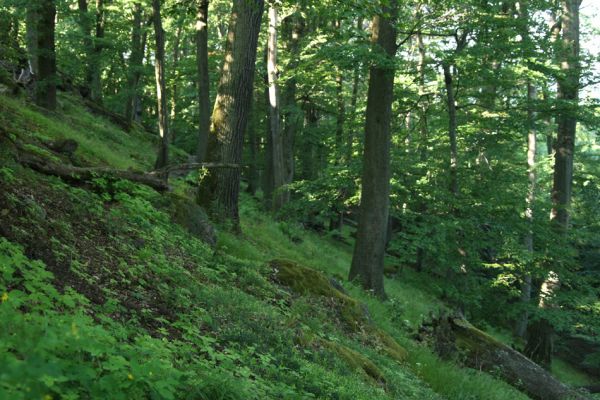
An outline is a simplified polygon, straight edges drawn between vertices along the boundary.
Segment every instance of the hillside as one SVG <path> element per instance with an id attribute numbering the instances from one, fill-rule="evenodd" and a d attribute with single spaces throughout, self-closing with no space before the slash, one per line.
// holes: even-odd
<path id="1" fill-rule="evenodd" d="M 334 238 L 309 232 L 292 223 L 276 221 L 260 211 L 257 200 L 245 195 L 241 203 L 241 234 L 229 233 L 226 226 L 216 226 L 217 244 L 211 248 L 212 232 L 204 215 L 192 199 L 193 178 L 172 180 L 172 192 L 161 194 L 146 186 L 102 176 L 83 182 L 69 182 L 25 168 L 16 159 L 27 153 L 59 163 L 150 170 L 154 137 L 139 128 L 126 132 L 87 111 L 75 96 L 62 94 L 58 112 L 42 112 L 22 100 L 0 96 L 0 186 L 0 264 L 2 268 L 0 318 L 0 399 L 150 398 L 157 399 L 399 399 L 527 399 L 525 395 L 495 377 L 439 359 L 428 346 L 412 340 L 419 326 L 429 315 L 445 309 L 429 282 L 408 268 L 394 271 L 395 259 L 386 260 L 395 275 L 385 280 L 389 299 L 383 303 L 344 281 L 351 258 L 351 246 Z M 47 145 L 65 139 L 76 140 L 78 148 L 69 158 Z"/>
<path id="2" fill-rule="evenodd" d="M 33 171 L 14 161 L 19 150 L 68 163 L 41 143 L 71 138 L 80 145 L 71 158 L 77 164 L 146 169 L 152 160 L 153 137 L 142 131 L 123 132 L 102 118 L 93 116 L 72 95 L 60 95 L 60 110 L 55 113 L 42 112 L 17 99 L 0 96 L 1 168 L 0 210 L 2 217 L 0 252 L 2 269 L 0 319 L 0 399 L 54 398 L 255 399 L 273 398 L 378 399 L 526 399 L 525 395 L 487 374 L 440 360 L 429 348 L 410 339 L 424 318 L 444 306 L 411 269 L 386 280 L 390 300 L 382 303 L 343 281 L 351 259 L 351 246 L 283 222 L 277 222 L 258 210 L 257 201 L 247 196 L 242 199 L 242 234 L 229 233 L 225 227 L 217 227 L 217 245 L 212 248 L 200 239 L 193 216 L 180 213 L 182 207 L 193 207 L 189 183 L 184 179 L 173 182 L 173 192 L 160 194 L 145 186 L 101 177 L 74 185 Z M 323 283 L 322 293 L 312 285 L 304 291 L 297 283 L 307 278 Z M 350 307 L 364 303 L 369 322 Z M 286 278 L 284 265 L 291 265 L 292 280 Z M 324 277 L 334 279 L 340 290 L 334 289 Z"/>

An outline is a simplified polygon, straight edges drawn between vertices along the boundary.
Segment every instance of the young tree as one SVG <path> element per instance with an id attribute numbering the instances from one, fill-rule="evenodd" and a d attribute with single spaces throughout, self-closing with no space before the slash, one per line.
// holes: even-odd
<path id="1" fill-rule="evenodd" d="M 36 34 L 37 38 L 36 55 L 38 73 L 36 85 L 35 96 L 36 104 L 47 109 L 54 110 L 57 103 L 56 96 L 57 74 L 55 47 L 55 28 L 56 6 L 54 0 L 39 0 L 35 14 L 37 17 L 37 25 Z"/>
<path id="2" fill-rule="evenodd" d="M 208 160 L 222 163 L 239 165 L 242 160 L 243 139 L 247 124 L 252 97 L 258 37 L 264 6 L 264 0 L 234 0 L 227 37 L 225 56 L 213 111 L 209 137 Z M 230 220 L 235 228 L 239 230 L 239 214 L 238 203 L 241 169 L 237 168 L 222 168 L 212 171 L 204 184 L 205 190 L 201 190 L 199 201 L 212 206 L 218 217 Z"/>
<path id="3" fill-rule="evenodd" d="M 385 297 L 383 274 L 385 246 L 389 211 L 390 171 L 390 152 L 391 136 L 390 129 L 395 67 L 394 60 L 397 49 L 396 41 L 397 33 L 395 26 L 398 10 L 397 0 L 392 0 L 382 7 L 382 13 L 374 17 L 372 23 L 372 43 L 376 52 L 381 53 L 380 58 L 371 66 L 370 71 L 365 128 L 365 142 L 363 160 L 362 185 L 359 221 L 351 268 L 349 275 L 350 280 L 358 280 L 364 289 L 371 290 L 379 297 Z"/>
<path id="4" fill-rule="evenodd" d="M 155 165 L 157 169 L 166 166 L 168 162 L 168 157 L 170 138 L 169 128 L 165 78 L 165 33 L 162 26 L 162 20 L 160 10 L 161 5 L 159 0 L 152 0 L 153 14 L 153 22 L 155 33 L 156 50 L 155 55 L 155 65 L 156 87 L 158 106 L 158 123 L 161 140 L 159 147 L 157 159 Z"/>

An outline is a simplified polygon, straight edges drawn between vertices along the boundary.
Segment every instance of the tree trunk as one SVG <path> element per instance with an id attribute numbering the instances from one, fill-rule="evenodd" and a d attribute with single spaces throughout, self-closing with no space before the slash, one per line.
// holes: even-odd
<path id="1" fill-rule="evenodd" d="M 286 170 L 286 176 L 285 180 L 289 185 L 293 180 L 295 171 L 294 154 L 295 140 L 296 134 L 301 123 L 301 114 L 296 101 L 296 91 L 297 81 L 294 75 L 295 70 L 298 66 L 299 60 L 299 44 L 304 28 L 304 21 L 298 9 L 283 21 L 284 32 L 287 32 L 287 49 L 289 54 L 290 60 L 287 66 L 287 72 L 289 76 L 285 84 L 283 104 L 284 138 L 284 159 Z"/>
<path id="2" fill-rule="evenodd" d="M 537 180 L 535 167 L 536 159 L 535 161 L 537 147 L 536 143 L 535 114 L 532 102 L 534 102 L 537 96 L 537 90 L 530 81 L 527 85 L 528 113 L 527 155 L 528 177 L 529 186 L 526 201 L 526 208 L 525 215 L 529 227 L 524 239 L 526 251 L 532 256 L 534 252 L 533 233 L 532 227 L 533 223 L 533 204 L 535 200 L 536 182 Z M 517 336 L 524 337 L 527 329 L 529 314 L 527 308 L 531 299 L 532 279 L 529 271 L 531 267 L 525 271 L 521 288 L 521 293 L 520 300 L 525 308 L 517 322 L 516 329 Z"/>
<path id="3" fill-rule="evenodd" d="M 372 25 L 372 42 L 375 49 L 382 48 L 388 61 L 383 64 L 374 64 L 370 69 L 369 86 L 365 127 L 365 142 L 363 160 L 362 185 L 359 221 L 351 268 L 349 275 L 350 280 L 358 280 L 365 290 L 371 290 L 379 297 L 385 297 L 383 277 L 384 257 L 389 210 L 390 174 L 390 152 L 391 138 L 390 129 L 395 69 L 392 65 L 397 50 L 396 41 L 397 33 L 395 27 L 398 10 L 397 0 L 391 0 L 388 7 L 384 5 L 382 14 L 374 17 Z"/>
<path id="4" fill-rule="evenodd" d="M 92 51 L 88 59 L 89 64 L 88 65 L 89 69 L 88 82 L 90 90 L 91 99 L 99 104 L 102 104 L 102 81 L 101 77 L 102 71 L 102 52 L 104 45 L 105 19 L 104 0 L 96 0 L 96 11 L 95 34 Z"/>
<path id="5" fill-rule="evenodd" d="M 358 89 L 360 81 L 360 73 L 361 67 L 359 62 L 354 66 L 353 77 L 352 90 L 350 103 L 351 115 L 353 122 L 357 116 L 357 109 Z M 354 129 L 352 128 L 348 130 L 346 149 L 346 161 L 350 163 L 353 153 L 354 133 Z M 363 22 L 362 18 L 358 18 L 356 28 L 362 30 Z"/>
<path id="6" fill-rule="evenodd" d="M 57 73 L 55 47 L 55 24 L 56 8 L 54 0 L 39 0 L 36 11 L 37 17 L 37 54 L 36 54 L 38 73 L 38 78 L 36 82 L 35 98 L 36 104 L 50 110 L 55 110 L 57 103 L 56 97 Z"/>
<path id="7" fill-rule="evenodd" d="M 269 157 L 273 191 L 272 196 L 271 209 L 278 210 L 286 204 L 289 197 L 288 192 L 282 189 L 286 182 L 286 171 L 284 161 L 283 139 L 281 131 L 280 118 L 280 100 L 278 83 L 277 44 L 277 33 L 278 21 L 277 10 L 275 6 L 271 4 L 268 11 L 269 19 L 268 39 L 267 48 L 267 67 L 268 87 L 267 91 L 268 97 L 270 134 L 271 136 L 271 156 Z"/>
<path id="8" fill-rule="evenodd" d="M 85 53 L 85 57 L 84 61 L 85 65 L 85 82 L 83 90 L 81 92 L 84 97 L 90 97 L 90 85 L 91 77 L 89 72 L 91 67 L 90 65 L 92 61 L 91 56 L 93 49 L 93 43 L 91 37 L 92 25 L 92 21 L 90 17 L 88 6 L 88 0 L 78 0 L 79 24 L 81 30 L 83 46 Z"/>
<path id="9" fill-rule="evenodd" d="M 450 161 L 449 165 L 450 181 L 450 190 L 452 194 L 456 196 L 458 193 L 458 183 L 457 170 L 458 166 L 457 145 L 457 129 L 456 108 L 456 104 L 454 96 L 454 91 L 453 78 L 451 69 L 451 65 L 447 63 L 443 63 L 444 78 L 447 96 L 447 102 L 449 123 L 448 128 L 450 147 Z"/>
<path id="10" fill-rule="evenodd" d="M 197 14 L 196 31 L 196 49 L 197 59 L 198 81 L 199 117 L 199 125 L 196 158 L 198 162 L 202 162 L 206 157 L 207 146 L 210 126 L 210 87 L 208 67 L 208 33 L 207 29 L 209 0 L 200 0 Z"/>
<path id="11" fill-rule="evenodd" d="M 140 2 L 135 2 L 134 5 L 133 24 L 131 42 L 131 54 L 129 62 L 126 92 L 127 96 L 125 107 L 125 118 L 129 125 L 133 120 L 135 108 L 136 98 L 138 95 L 138 86 L 142 71 L 143 66 L 142 66 L 145 44 L 142 38 L 142 14 L 143 10 Z"/>
<path id="12" fill-rule="evenodd" d="M 180 46 L 182 31 L 183 29 L 181 24 L 184 22 L 180 22 L 180 24 L 177 28 L 174 42 L 173 47 L 173 79 L 171 101 L 171 105 L 170 120 L 172 124 L 176 119 L 177 110 L 178 88 L 177 82 L 178 80 L 178 68 L 180 56 Z M 172 128 L 170 134 L 171 132 L 171 141 L 174 143 L 176 139 L 176 130 Z"/>
<path id="13" fill-rule="evenodd" d="M 30 71 L 36 76 L 39 74 L 38 62 L 38 19 L 39 5 L 34 2 L 28 2 L 26 9 L 26 45 L 30 67 Z"/>
<path id="14" fill-rule="evenodd" d="M 227 163 L 240 164 L 242 157 L 243 137 L 246 129 L 252 96 L 258 37 L 264 6 L 264 0 L 234 0 L 225 50 L 225 59 L 218 87 L 209 136 L 208 159 Z M 240 170 L 222 170 L 208 176 L 203 183 L 204 189 L 200 191 L 199 201 L 212 206 L 216 216 L 230 220 L 235 230 L 239 230 L 239 213 L 238 204 L 240 181 Z"/>
<path id="15" fill-rule="evenodd" d="M 157 104 L 159 132 L 161 139 L 157 159 L 155 165 L 156 169 L 164 167 L 168 163 L 170 136 L 169 132 L 167 103 L 165 77 L 165 34 L 162 25 L 160 10 L 161 5 L 159 0 L 152 0 L 153 12 L 153 21 L 155 33 L 156 50 L 155 55 L 155 67 L 156 87 L 158 104 Z"/>
<path id="16" fill-rule="evenodd" d="M 561 22 L 562 28 L 562 35 L 558 44 L 561 73 L 557 78 L 558 88 L 557 98 L 559 103 L 558 116 L 558 128 L 556 144 L 553 186 L 552 191 L 553 207 L 551 213 L 551 220 L 554 224 L 559 235 L 563 235 L 567 233 L 569 225 L 569 210 L 571 199 L 575 137 L 576 131 L 580 73 L 579 56 L 579 12 L 580 0 L 561 0 L 562 12 Z M 526 354 L 543 365 L 547 366 L 551 364 L 553 328 L 550 322 L 542 317 L 528 329 L 527 336 Z M 546 301 L 558 288 L 559 279 L 555 273 L 550 271 L 542 286 L 540 297 L 540 309 L 548 306 Z"/>

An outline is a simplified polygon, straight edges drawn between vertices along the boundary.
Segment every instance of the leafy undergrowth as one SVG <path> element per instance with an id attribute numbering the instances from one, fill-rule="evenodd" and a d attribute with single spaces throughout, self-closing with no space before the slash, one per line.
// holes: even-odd
<path id="1" fill-rule="evenodd" d="M 217 248 L 211 248 L 172 219 L 169 198 L 130 182 L 100 179 L 77 188 L 21 167 L 2 152 L 0 172 L 0 376 L 0 399 L 75 399 L 82 398 L 139 399 L 444 399 L 527 399 L 522 393 L 486 374 L 439 360 L 430 350 L 409 339 L 421 320 L 430 312 L 444 306 L 419 286 L 409 270 L 386 282 L 390 300 L 382 303 L 342 281 L 350 263 L 351 249 L 330 239 L 275 220 L 260 212 L 256 201 L 244 197 L 241 206 L 243 235 L 233 235 L 221 229 Z M 35 127 L 36 135 L 74 138 L 81 143 L 77 156 L 88 161 L 124 168 L 150 166 L 149 155 L 137 160 L 130 158 L 131 151 L 152 148 L 141 133 L 124 136 L 121 142 L 110 143 L 117 131 L 111 125 L 85 113 L 72 98 L 63 98 L 62 107 L 67 117 L 42 115 L 14 100 L 0 98 L 0 105 L 11 112 L 8 134 L 25 135 L 28 128 Z M 323 285 L 321 292 L 302 290 L 278 276 L 271 259 L 284 259 L 293 264 L 325 273 L 311 278 Z M 105 147 L 94 147 L 108 129 L 113 135 L 104 137 Z M 326 287 L 332 276 L 343 288 Z M 176 189 L 183 197 L 187 184 L 179 182 Z"/>

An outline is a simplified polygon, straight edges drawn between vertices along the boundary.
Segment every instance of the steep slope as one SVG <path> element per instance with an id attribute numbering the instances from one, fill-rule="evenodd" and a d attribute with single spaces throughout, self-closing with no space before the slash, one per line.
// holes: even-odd
<path id="1" fill-rule="evenodd" d="M 244 198 L 241 206 L 243 235 L 234 235 L 220 227 L 216 248 L 207 244 L 200 228 L 206 222 L 184 211 L 196 207 L 191 200 L 193 177 L 174 182 L 174 192 L 162 195 L 145 186 L 103 176 L 75 185 L 24 168 L 17 160 L 20 151 L 66 163 L 146 170 L 154 159 L 154 137 L 138 129 L 128 133 L 87 112 L 76 97 L 61 95 L 59 113 L 46 115 L 20 100 L 0 96 L 0 366 L 0 398 L 223 399 L 527 399 L 525 395 L 486 374 L 439 360 L 429 349 L 409 339 L 426 314 L 444 306 L 413 282 L 410 272 L 403 272 L 402 278 L 386 282 L 391 299 L 383 304 L 344 282 L 351 255 L 350 248 L 287 223 L 274 221 L 259 210 L 256 200 Z M 53 151 L 48 143 L 71 138 L 80 145 L 73 155 Z"/>

